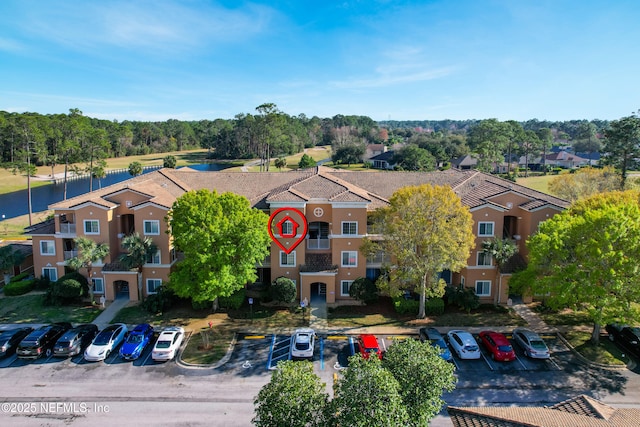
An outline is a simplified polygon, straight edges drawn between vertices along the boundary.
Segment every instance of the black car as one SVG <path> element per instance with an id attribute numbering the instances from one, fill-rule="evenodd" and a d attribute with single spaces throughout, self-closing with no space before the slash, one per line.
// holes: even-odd
<path id="1" fill-rule="evenodd" d="M 24 338 L 32 332 L 34 328 L 28 327 L 19 328 L 3 331 L 0 332 L 0 357 L 3 357 L 15 352 L 18 345 L 22 340 Z"/>
<path id="2" fill-rule="evenodd" d="M 632 327 L 627 325 L 613 324 L 606 325 L 606 330 L 609 335 L 609 339 L 628 352 L 638 358 L 640 358 L 640 327 Z"/>
<path id="3" fill-rule="evenodd" d="M 53 356 L 63 357 L 74 356 L 82 353 L 84 350 L 91 342 L 98 332 L 98 327 L 94 324 L 81 324 L 67 331 L 58 339 L 53 348 Z"/>
<path id="4" fill-rule="evenodd" d="M 43 355 L 50 356 L 53 351 L 53 347 L 58 339 L 63 333 L 72 328 L 71 324 L 67 322 L 61 322 L 43 326 L 33 331 L 20 342 L 16 351 L 18 358 L 29 359 L 37 359 Z"/>

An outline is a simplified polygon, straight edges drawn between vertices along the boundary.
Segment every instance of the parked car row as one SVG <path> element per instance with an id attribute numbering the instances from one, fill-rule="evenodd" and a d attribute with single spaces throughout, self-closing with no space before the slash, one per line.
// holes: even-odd
<path id="1" fill-rule="evenodd" d="M 490 354 L 492 359 L 498 361 L 511 361 L 517 359 L 514 350 L 509 340 L 503 334 L 492 331 L 483 331 L 479 333 L 477 341 L 471 333 L 463 330 L 455 329 L 447 333 L 448 342 L 459 359 L 478 359 L 482 357 L 478 341 L 485 347 Z M 517 328 L 512 332 L 513 339 L 523 350 L 526 356 L 533 358 L 545 359 L 550 357 L 550 351 L 538 334 L 526 328 Z M 433 345 L 441 350 L 441 355 L 445 360 L 452 361 L 452 354 L 449 350 L 442 334 L 435 328 L 421 328 L 419 334 L 421 341 L 429 341 Z"/>
<path id="2" fill-rule="evenodd" d="M 9 330 L 0 331 L 0 358 L 15 353 L 19 359 L 37 359 L 43 356 L 70 357 L 82 354 L 86 361 L 94 362 L 104 360 L 120 347 L 119 356 L 126 360 L 134 360 L 140 357 L 144 350 L 153 343 L 155 332 L 153 327 L 148 324 L 140 324 L 130 331 L 125 324 L 119 323 L 107 326 L 101 332 L 95 324 L 81 324 L 75 327 L 66 321 L 42 326 L 36 329 L 29 327 L 22 327 Z M 185 333 L 184 329 L 180 327 L 167 327 L 161 331 L 151 353 L 152 361 L 165 361 L 172 360 L 176 355 L 183 341 Z"/>

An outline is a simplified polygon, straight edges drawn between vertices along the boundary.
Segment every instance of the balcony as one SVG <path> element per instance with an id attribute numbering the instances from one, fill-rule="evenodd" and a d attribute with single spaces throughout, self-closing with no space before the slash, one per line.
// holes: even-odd
<path id="1" fill-rule="evenodd" d="M 68 250 L 63 252 L 63 256 L 65 261 L 74 258 L 78 256 L 78 251 L 76 250 Z"/>
<path id="2" fill-rule="evenodd" d="M 60 233 L 63 234 L 76 234 L 76 224 L 74 223 L 60 223 Z"/>
<path id="3" fill-rule="evenodd" d="M 308 272 L 337 272 L 339 266 L 331 263 L 331 254 L 306 254 L 305 259 L 305 264 L 301 264 L 299 269 L 301 273 Z"/>
<path id="4" fill-rule="evenodd" d="M 375 254 L 375 255 L 367 257 L 367 265 L 372 264 L 377 265 L 390 262 L 390 257 L 385 255 L 387 254 L 380 252 L 379 252 Z"/>
<path id="5" fill-rule="evenodd" d="M 318 249 L 319 250 L 323 250 L 330 249 L 330 240 L 325 238 L 316 238 L 312 239 L 307 239 L 307 249 L 312 250 Z"/>

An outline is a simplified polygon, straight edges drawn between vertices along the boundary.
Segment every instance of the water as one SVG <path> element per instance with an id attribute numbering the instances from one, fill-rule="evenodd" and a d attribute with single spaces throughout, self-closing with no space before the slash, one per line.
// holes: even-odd
<path id="1" fill-rule="evenodd" d="M 0 194 L 0 220 L 12 218 L 28 214 L 28 191 L 25 189 L 14 192 L 5 194 Z M 49 205 L 63 200 L 64 185 L 62 181 L 58 183 L 32 188 L 32 212 L 39 212 L 47 210 Z M 105 178 L 99 180 L 95 178 L 93 180 L 93 186 L 94 190 L 130 179 L 131 175 L 126 171 L 108 173 Z M 67 182 L 67 199 L 90 192 L 89 191 L 89 177 L 75 179 Z M 207 163 L 191 165 L 188 167 L 200 171 L 217 171 L 228 167 L 222 164 Z M 143 174 L 159 169 L 159 167 L 152 167 L 143 169 Z"/>

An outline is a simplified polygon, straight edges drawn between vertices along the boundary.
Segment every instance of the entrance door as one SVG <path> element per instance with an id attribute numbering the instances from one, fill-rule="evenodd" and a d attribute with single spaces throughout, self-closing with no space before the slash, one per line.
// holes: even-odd
<path id="1" fill-rule="evenodd" d="M 326 283 L 319 282 L 315 282 L 310 285 L 311 302 L 317 301 L 326 302 Z"/>
<path id="2" fill-rule="evenodd" d="M 125 298 L 129 299 L 130 296 L 129 291 L 129 284 L 127 281 L 119 280 L 114 282 L 114 283 L 116 298 Z"/>

